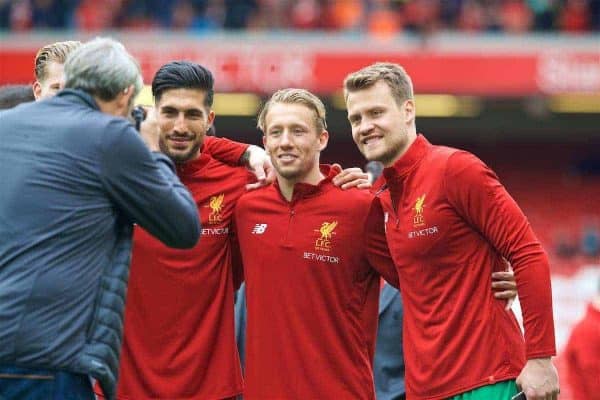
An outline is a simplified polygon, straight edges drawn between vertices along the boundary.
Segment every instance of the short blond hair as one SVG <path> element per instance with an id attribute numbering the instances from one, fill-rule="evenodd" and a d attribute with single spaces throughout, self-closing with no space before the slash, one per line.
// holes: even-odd
<path id="1" fill-rule="evenodd" d="M 344 81 L 344 96 L 347 101 L 348 93 L 369 88 L 376 84 L 379 81 L 384 81 L 389 87 L 395 100 L 399 105 L 405 101 L 414 98 L 413 87 L 411 79 L 402 66 L 394 63 L 383 62 L 379 62 L 349 74 Z"/>
<path id="2" fill-rule="evenodd" d="M 35 78 L 39 81 L 43 81 L 46 77 L 48 63 L 53 62 L 64 64 L 68 56 L 71 52 L 79 47 L 82 43 L 78 41 L 64 41 L 47 45 L 38 50 L 35 58 L 34 67 L 34 72 Z"/>
<path id="3" fill-rule="evenodd" d="M 263 106 L 258 116 L 257 126 L 264 134 L 266 129 L 265 124 L 267 114 L 271 105 L 276 103 L 293 104 L 300 104 L 305 106 L 314 111 L 314 121 L 317 132 L 321 132 L 327 128 L 326 119 L 326 110 L 324 104 L 317 96 L 305 89 L 291 88 L 277 90 Z"/>

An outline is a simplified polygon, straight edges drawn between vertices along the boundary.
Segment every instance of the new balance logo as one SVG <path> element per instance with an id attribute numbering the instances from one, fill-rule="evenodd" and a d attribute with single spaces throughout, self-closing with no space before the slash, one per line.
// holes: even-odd
<path id="1" fill-rule="evenodd" d="M 267 224 L 256 224 L 252 230 L 251 234 L 255 234 L 259 235 L 264 233 L 267 228 Z"/>

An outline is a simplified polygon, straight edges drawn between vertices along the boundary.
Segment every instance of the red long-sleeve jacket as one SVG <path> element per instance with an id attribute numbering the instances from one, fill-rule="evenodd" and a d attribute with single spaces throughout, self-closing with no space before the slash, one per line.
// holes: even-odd
<path id="1" fill-rule="evenodd" d="M 142 229 L 135 227 L 131 267 L 125 315 L 125 326 L 117 398 L 125 400 L 166 399 L 206 400 L 232 397 L 242 393 L 242 377 L 234 335 L 234 297 L 231 241 L 233 212 L 237 199 L 243 194 L 250 177 L 244 168 L 229 166 L 212 158 L 209 153 L 235 165 L 247 146 L 222 139 L 207 137 L 200 157 L 177 167 L 177 173 L 181 181 L 191 192 L 196 202 L 202 225 L 202 237 L 193 249 L 180 250 L 167 247 Z"/>
<path id="2" fill-rule="evenodd" d="M 555 354 L 555 346 L 548 258 L 521 210 L 499 182 L 496 175 L 472 154 L 446 147 L 432 145 L 420 134 L 407 152 L 391 167 L 383 171 L 389 189 L 381 195 L 386 215 L 386 230 L 389 247 L 399 272 L 404 306 L 404 341 L 407 397 L 413 399 L 442 399 L 485 385 L 517 377 L 527 358 L 547 357 Z M 505 303 L 494 298 L 490 286 L 490 273 L 505 268 L 505 258 L 514 268 L 524 318 L 525 342 L 512 312 L 504 310 Z"/>
<path id="3" fill-rule="evenodd" d="M 289 399 L 326 399 L 349 400 L 374 399 L 372 367 L 376 329 L 379 291 L 379 273 L 397 285 L 397 274 L 386 246 L 382 211 L 378 201 L 370 193 L 354 189 L 343 191 L 332 184 L 330 179 L 339 171 L 322 168 L 326 178 L 317 185 L 296 183 L 292 200 L 288 202 L 281 194 L 277 184 L 245 194 L 238 202 L 235 214 L 236 225 L 243 262 L 246 285 L 247 313 L 245 383 L 244 398 L 248 400 Z"/>

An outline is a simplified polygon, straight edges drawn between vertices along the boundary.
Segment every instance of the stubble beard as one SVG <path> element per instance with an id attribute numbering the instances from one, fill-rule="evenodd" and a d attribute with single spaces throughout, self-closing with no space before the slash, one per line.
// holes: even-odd
<path id="1" fill-rule="evenodd" d="M 277 175 L 278 176 L 292 182 L 299 182 L 303 179 L 310 173 L 310 169 L 304 169 L 305 165 L 300 165 L 296 168 L 288 168 L 279 166 L 276 162 L 273 165 Z"/>
<path id="2" fill-rule="evenodd" d="M 298 169 L 291 169 L 283 168 L 275 164 L 274 167 L 276 171 L 277 175 L 278 175 L 285 179 L 290 180 L 294 180 L 298 178 L 301 174 L 301 171 Z"/>
<path id="3" fill-rule="evenodd" d="M 391 147 L 386 149 L 382 153 L 365 158 L 369 161 L 376 161 L 380 162 L 387 167 L 394 163 L 401 151 L 399 147 Z"/>
<path id="4" fill-rule="evenodd" d="M 201 145 L 200 143 L 195 143 L 192 148 L 188 151 L 184 153 L 176 152 L 172 152 L 166 144 L 166 140 L 160 139 L 159 142 L 159 147 L 162 153 L 168 156 L 174 163 L 179 164 L 183 164 L 188 162 L 196 158 L 199 153 Z"/>
<path id="5" fill-rule="evenodd" d="M 407 135 L 403 134 L 402 140 L 392 143 L 384 144 L 384 149 L 370 156 L 362 152 L 365 157 L 368 161 L 377 161 L 382 163 L 386 167 L 393 165 L 400 157 L 405 151 L 408 141 Z"/>

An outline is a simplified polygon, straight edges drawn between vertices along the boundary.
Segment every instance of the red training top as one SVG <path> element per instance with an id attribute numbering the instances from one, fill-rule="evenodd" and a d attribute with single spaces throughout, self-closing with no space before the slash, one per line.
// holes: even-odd
<path id="1" fill-rule="evenodd" d="M 565 350 L 565 358 L 567 366 L 567 378 L 574 400 L 600 400 L 600 309 L 589 303 L 585 317 L 575 325 L 572 332 Z"/>
<path id="2" fill-rule="evenodd" d="M 191 192 L 198 206 L 202 225 L 202 237 L 194 249 L 184 250 L 168 248 L 141 228 L 135 228 L 131 268 L 125 316 L 125 329 L 121 359 L 118 392 L 118 399 L 142 400 L 151 398 L 200 400 L 221 399 L 242 393 L 242 378 L 234 334 L 234 294 L 231 259 L 231 224 L 235 203 L 244 192 L 250 176 L 244 168 L 228 166 L 209 157 L 205 146 L 200 158 L 177 167 L 178 176 Z M 243 151 L 231 150 L 230 157 L 237 161 Z"/>
<path id="3" fill-rule="evenodd" d="M 206 136 L 202 148 L 202 152 L 209 155 L 214 159 L 231 166 L 238 166 L 242 156 L 249 146 L 248 144 L 239 143 L 222 137 Z"/>
<path id="4" fill-rule="evenodd" d="M 389 189 L 381 195 L 386 215 L 386 229 L 389 246 L 400 275 L 404 308 L 404 345 L 407 397 L 413 399 L 443 399 L 485 385 L 517 377 L 527 358 L 548 357 L 555 354 L 555 346 L 549 268 L 547 257 L 526 218 L 492 171 L 472 154 L 446 147 L 432 145 L 420 134 L 405 154 L 391 167 L 383 170 Z M 525 344 L 513 312 L 504 310 L 505 302 L 494 298 L 490 286 L 490 273 L 505 269 L 505 257 L 514 268 L 524 318 Z"/>
<path id="5" fill-rule="evenodd" d="M 245 194 L 238 202 L 235 217 L 246 283 L 247 318 L 245 381 L 244 400 L 321 399 L 351 400 L 374 399 L 372 364 L 376 331 L 379 291 L 379 276 L 375 269 L 397 285 L 397 274 L 386 246 L 382 211 L 378 200 L 368 192 L 355 189 L 343 191 L 332 184 L 331 180 L 339 171 L 322 166 L 322 173 L 327 176 L 316 186 L 303 183 L 295 184 L 292 202 L 285 201 L 277 184 Z"/>

